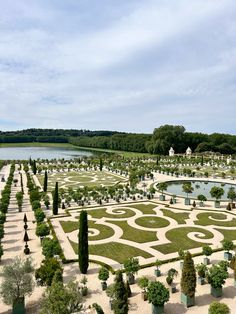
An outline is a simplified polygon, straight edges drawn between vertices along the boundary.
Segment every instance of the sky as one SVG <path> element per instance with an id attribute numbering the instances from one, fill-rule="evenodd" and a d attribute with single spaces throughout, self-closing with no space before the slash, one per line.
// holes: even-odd
<path id="1" fill-rule="evenodd" d="M 65 128 L 99 130 L 112 130 L 143 133 L 152 133 L 154 128 L 164 124 L 183 125 L 187 131 L 211 133 L 216 132 L 236 134 L 236 0 L 230 0 L 59 0 L 0 0 L 0 130 L 13 130 L 29 128 Z"/>

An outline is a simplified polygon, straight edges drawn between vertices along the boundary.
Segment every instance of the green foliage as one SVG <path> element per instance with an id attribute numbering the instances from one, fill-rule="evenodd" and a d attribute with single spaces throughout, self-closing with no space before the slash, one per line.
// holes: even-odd
<path id="1" fill-rule="evenodd" d="M 114 308 L 114 313 L 117 314 L 124 314 L 128 313 L 128 300 L 127 291 L 123 280 L 123 276 L 121 271 L 118 271 L 116 274 L 114 288 L 113 302 Z"/>
<path id="2" fill-rule="evenodd" d="M 146 291 L 147 288 L 149 283 L 149 279 L 146 277 L 144 276 L 138 279 L 138 286 L 145 291 Z"/>
<path id="3" fill-rule="evenodd" d="M 38 222 L 36 223 L 40 223 L 44 221 L 45 217 L 45 215 L 42 209 L 40 208 L 35 209 L 35 213 L 34 211 L 36 221 Z"/>
<path id="4" fill-rule="evenodd" d="M 32 203 L 32 209 L 35 210 L 41 208 L 41 205 L 39 200 L 34 200 Z"/>
<path id="5" fill-rule="evenodd" d="M 19 210 L 20 211 L 21 211 L 23 203 L 23 194 L 21 191 L 16 193 L 16 198 Z"/>
<path id="6" fill-rule="evenodd" d="M 58 191 L 58 182 L 56 182 L 55 185 L 55 189 L 53 193 L 53 215 L 57 215 L 58 213 L 59 196 Z"/>
<path id="7" fill-rule="evenodd" d="M 99 275 L 98 276 L 99 280 L 104 281 L 106 281 L 109 277 L 109 271 L 106 267 L 102 267 L 99 271 Z"/>
<path id="8" fill-rule="evenodd" d="M 132 258 L 127 259 L 129 260 L 124 261 L 124 268 L 126 273 L 129 274 L 133 274 L 137 273 L 140 268 L 139 262 L 138 258 L 136 258 L 132 257 Z"/>
<path id="9" fill-rule="evenodd" d="M 162 193 L 163 195 L 163 192 L 167 190 L 168 186 L 169 185 L 165 182 L 162 182 L 158 184 L 157 187 Z"/>
<path id="10" fill-rule="evenodd" d="M 211 303 L 209 309 L 208 314 L 230 314 L 230 310 L 228 306 L 224 303 L 220 303 L 220 302 L 215 301 Z"/>
<path id="11" fill-rule="evenodd" d="M 61 253 L 61 249 L 59 245 L 57 240 L 46 237 L 46 238 L 43 239 L 42 244 L 42 252 L 45 257 L 46 258 L 50 258 L 56 256 L 54 255 L 59 255 Z"/>
<path id="12" fill-rule="evenodd" d="M 48 177 L 47 171 L 45 170 L 44 178 L 43 191 L 46 192 L 47 192 Z"/>
<path id="13" fill-rule="evenodd" d="M 27 295 L 31 295 L 34 287 L 33 281 L 32 274 L 34 270 L 31 259 L 24 260 L 24 261 L 17 257 L 13 261 L 12 263 L 3 267 L 2 278 L 3 276 L 3 281 L 1 285 L 1 289 L 0 293 L 2 297 L 4 303 L 8 305 L 13 305 L 13 303 L 19 300 Z"/>
<path id="14" fill-rule="evenodd" d="M 210 285 L 215 288 L 220 288 L 224 285 L 225 281 L 228 277 L 228 273 L 227 270 L 218 264 L 216 264 L 209 268 L 207 274 L 207 279 Z"/>
<path id="15" fill-rule="evenodd" d="M 199 277 L 205 278 L 207 270 L 207 266 L 205 264 L 201 263 L 202 264 L 197 264 L 196 267 L 196 269 L 198 273 Z"/>
<path id="16" fill-rule="evenodd" d="M 212 255 L 213 251 L 211 247 L 209 245 L 205 245 L 202 247 L 202 251 L 203 255 L 208 256 Z"/>
<path id="17" fill-rule="evenodd" d="M 194 189 L 191 184 L 191 182 L 187 182 L 183 184 L 182 187 L 183 193 L 184 191 L 187 195 L 188 198 L 188 194 L 192 193 Z"/>
<path id="18" fill-rule="evenodd" d="M 126 282 L 126 286 L 127 296 L 129 299 L 132 295 L 132 294 L 129 282 L 128 283 L 128 279 Z"/>
<path id="19" fill-rule="evenodd" d="M 181 292 L 190 297 L 193 297 L 195 293 L 196 285 L 196 272 L 194 266 L 194 262 L 190 253 L 188 251 L 185 255 L 184 260 L 182 272 L 181 283 Z"/>
<path id="20" fill-rule="evenodd" d="M 149 303 L 151 303 L 156 306 L 161 306 L 165 303 L 169 301 L 169 291 L 161 282 L 157 281 L 158 282 L 150 282 L 150 283 L 147 288 L 147 296 Z"/>
<path id="21" fill-rule="evenodd" d="M 197 196 L 197 199 L 201 202 L 207 201 L 207 197 L 206 199 L 205 195 L 201 194 Z"/>
<path id="22" fill-rule="evenodd" d="M 105 314 L 101 307 L 101 306 L 96 303 L 93 303 L 92 306 L 96 311 L 97 314 Z"/>
<path id="23" fill-rule="evenodd" d="M 0 224 L 0 241 L 4 236 L 4 225 L 2 224 Z"/>
<path id="24" fill-rule="evenodd" d="M 80 288 L 78 283 L 70 281 L 65 287 L 61 282 L 54 281 L 50 287 L 48 287 L 45 293 L 41 302 L 40 310 L 40 314 L 60 314 L 58 313 L 68 314 L 80 312 L 82 309 L 82 298 Z"/>
<path id="25" fill-rule="evenodd" d="M 225 251 L 229 252 L 229 251 L 234 249 L 235 245 L 234 245 L 233 241 L 225 239 L 225 240 L 222 241 L 222 246 Z"/>
<path id="26" fill-rule="evenodd" d="M 4 253 L 3 248 L 1 242 L 0 244 L 0 259 L 1 261 L 1 257 L 2 257 Z"/>
<path id="27" fill-rule="evenodd" d="M 221 198 L 224 194 L 224 189 L 216 186 L 213 186 L 210 191 L 211 197 L 215 198 L 217 200 L 221 199 Z"/>
<path id="28" fill-rule="evenodd" d="M 52 281 L 57 270 L 63 272 L 63 270 L 58 260 L 54 258 L 49 258 L 44 260 L 43 260 L 40 267 L 36 270 L 35 275 L 36 279 L 40 279 L 42 283 L 43 284 L 47 284 L 45 285 L 49 286 L 52 284 Z"/>
<path id="29" fill-rule="evenodd" d="M 42 222 L 43 223 L 39 223 L 36 228 L 36 235 L 39 237 L 44 237 L 50 234 L 50 229 L 48 225 L 46 223 Z"/>
<path id="30" fill-rule="evenodd" d="M 80 218 L 79 237 L 78 251 L 79 257 L 79 265 L 81 273 L 86 274 L 87 272 L 88 266 L 89 260 L 88 262 L 89 257 L 88 248 L 88 225 L 87 212 L 83 210 L 82 210 L 80 214 Z"/>

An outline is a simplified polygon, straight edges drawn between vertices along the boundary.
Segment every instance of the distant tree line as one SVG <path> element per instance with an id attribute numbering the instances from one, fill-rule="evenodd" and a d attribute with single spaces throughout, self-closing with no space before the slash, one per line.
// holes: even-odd
<path id="1" fill-rule="evenodd" d="M 42 142 L 61 143 L 70 143 L 77 146 L 85 147 L 138 152 L 144 153 L 148 152 L 152 154 L 160 154 L 167 155 L 170 147 L 173 147 L 176 153 L 184 153 L 189 145 L 193 152 L 199 152 L 197 153 L 208 151 L 218 152 L 222 154 L 236 154 L 236 135 L 224 134 L 219 133 L 207 134 L 195 132 L 186 132 L 184 126 L 164 125 L 154 129 L 153 134 L 140 134 L 101 130 L 101 131 L 78 130 L 48 129 L 30 129 L 18 131 L 0 132 L 0 143 Z"/>

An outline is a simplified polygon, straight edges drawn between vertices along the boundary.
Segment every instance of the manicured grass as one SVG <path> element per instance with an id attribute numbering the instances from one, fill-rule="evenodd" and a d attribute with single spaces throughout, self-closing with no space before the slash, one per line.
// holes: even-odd
<path id="1" fill-rule="evenodd" d="M 236 217 L 235 219 L 232 215 L 232 221 L 222 221 L 227 218 L 227 215 L 220 213 L 205 212 L 197 215 L 198 220 L 196 221 L 195 222 L 196 225 L 200 225 L 204 226 L 211 225 L 217 226 L 232 227 L 236 227 Z M 214 218 L 214 219 L 210 219 L 212 218 L 210 217 Z M 215 219 L 218 219 L 216 220 L 218 221 L 214 220 Z"/>
<path id="2" fill-rule="evenodd" d="M 129 205 L 130 208 L 134 208 L 139 210 L 144 214 L 148 214 L 152 215 L 153 213 L 155 216 L 156 212 L 153 209 L 158 206 L 154 204 L 149 203 L 151 204 L 144 204 L 140 203 L 142 204 Z"/>
<path id="3" fill-rule="evenodd" d="M 97 219 L 104 218 L 112 218 L 114 219 L 127 218 L 131 217 L 135 215 L 134 211 L 128 208 L 118 207 L 113 210 L 114 213 L 118 213 L 116 214 L 110 214 L 106 212 L 107 208 L 99 208 L 92 210 L 88 210 L 88 214 Z"/>
<path id="4" fill-rule="evenodd" d="M 115 242 L 111 242 L 109 243 L 97 245 L 89 245 L 89 253 L 93 255 L 103 256 L 111 259 L 120 263 L 122 263 L 127 259 L 131 257 L 134 257 L 141 256 L 145 258 L 149 258 L 153 256 L 150 254 L 140 249 L 127 245 Z M 78 254 L 78 244 L 72 241 L 70 241 L 71 244 L 76 254 Z"/>
<path id="5" fill-rule="evenodd" d="M 189 217 L 189 213 L 183 213 L 185 212 L 177 213 L 172 211 L 168 209 L 163 209 L 165 208 L 161 209 L 159 209 L 163 212 L 164 216 L 172 218 L 178 222 L 178 224 L 186 224 L 186 219 L 190 218 Z"/>
<path id="6" fill-rule="evenodd" d="M 231 230 L 219 229 L 215 229 L 218 231 L 222 233 L 225 239 L 234 241 L 235 239 L 236 241 L 236 230 Z"/>
<path id="7" fill-rule="evenodd" d="M 207 230 L 206 229 L 191 227 L 181 227 L 183 228 L 178 228 L 172 229 L 166 233 L 166 235 L 167 239 L 171 241 L 171 243 L 154 246 L 153 248 L 160 252 L 164 254 L 167 254 L 177 252 L 181 249 L 184 250 L 188 250 L 194 248 L 200 247 L 204 244 L 201 241 L 201 239 L 209 239 L 213 238 L 213 234 Z M 187 234 L 191 232 L 197 232 L 202 233 L 205 235 L 203 237 L 199 236 L 199 242 L 194 241 L 189 238 L 188 238 Z M 208 244 L 212 244 L 210 240 Z"/>
<path id="8" fill-rule="evenodd" d="M 154 241 L 158 240 L 156 234 L 156 232 L 152 231 L 145 231 L 134 228 L 131 226 L 125 221 L 109 221 L 113 224 L 118 226 L 123 229 L 123 234 L 121 238 L 124 239 L 129 240 L 134 242 L 143 243 Z"/>
<path id="9" fill-rule="evenodd" d="M 155 216 L 151 216 L 147 217 L 141 217 L 136 219 L 135 222 L 138 225 L 148 228 L 162 228 L 168 226 L 170 224 L 169 221 L 163 218 Z"/>
<path id="10" fill-rule="evenodd" d="M 109 173 L 102 171 L 103 172 L 97 171 L 80 171 L 82 172 L 68 171 L 70 172 L 58 173 L 48 173 L 48 190 L 51 191 L 55 186 L 55 182 L 59 182 L 59 187 L 67 188 L 70 187 L 76 189 L 80 186 L 101 186 L 99 185 L 108 186 L 112 186 L 120 182 L 124 182 L 128 180 L 115 174 Z M 41 185 L 43 185 L 44 177 L 44 173 L 37 175 Z"/>
<path id="11" fill-rule="evenodd" d="M 91 228 L 99 230 L 99 234 L 95 236 L 89 235 L 89 241 L 105 239 L 110 237 L 114 235 L 114 230 L 111 228 L 105 225 L 92 221 L 88 221 L 88 225 L 90 229 Z M 65 233 L 69 233 L 76 230 L 79 232 L 79 220 L 78 222 L 68 221 L 60 221 L 60 223 Z"/>

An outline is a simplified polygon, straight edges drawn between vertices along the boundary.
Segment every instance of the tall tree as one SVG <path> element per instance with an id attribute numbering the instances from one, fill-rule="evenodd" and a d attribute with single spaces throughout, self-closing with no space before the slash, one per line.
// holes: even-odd
<path id="1" fill-rule="evenodd" d="M 55 187 L 55 189 L 53 193 L 53 215 L 57 215 L 58 213 L 58 205 L 59 201 L 58 186 L 58 182 L 56 182 Z"/>
<path id="2" fill-rule="evenodd" d="M 102 171 L 103 167 L 103 162 L 102 158 L 100 158 L 99 163 L 99 170 Z"/>
<path id="3" fill-rule="evenodd" d="M 36 162 L 34 159 L 32 165 L 32 169 L 34 176 L 37 172 L 37 169 Z"/>
<path id="4" fill-rule="evenodd" d="M 114 308 L 114 313 L 117 314 L 124 314 L 128 313 L 128 300 L 127 291 L 123 278 L 122 272 L 120 271 L 118 271 L 115 278 L 114 291 L 114 304 L 113 302 Z"/>
<path id="5" fill-rule="evenodd" d="M 43 191 L 46 192 L 47 192 L 48 177 L 46 169 L 45 171 L 44 180 L 44 184 Z"/>
<path id="6" fill-rule="evenodd" d="M 192 297 L 195 295 L 196 283 L 196 271 L 194 266 L 194 262 L 190 253 L 191 252 L 187 252 L 185 255 L 184 260 L 182 273 L 181 282 L 181 291 L 187 296 Z"/>
<path id="7" fill-rule="evenodd" d="M 87 273 L 89 257 L 88 246 L 88 225 L 87 212 L 83 210 L 82 210 L 80 214 L 79 237 L 78 251 L 79 257 L 79 265 L 81 273 L 85 274 Z"/>

